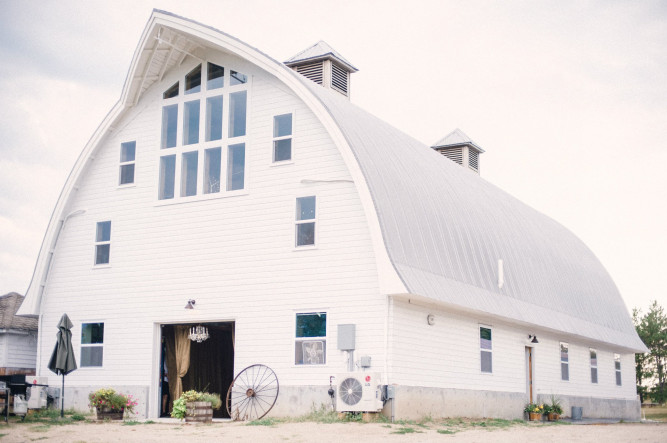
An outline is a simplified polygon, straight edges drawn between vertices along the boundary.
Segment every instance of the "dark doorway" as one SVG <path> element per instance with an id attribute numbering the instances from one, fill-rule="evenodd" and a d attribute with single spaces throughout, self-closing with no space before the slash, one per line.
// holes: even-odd
<path id="1" fill-rule="evenodd" d="M 162 350 L 160 374 L 160 380 L 164 380 L 164 373 L 173 374 L 166 377 L 171 385 L 176 373 L 173 358 L 173 351 L 175 344 L 175 328 L 184 326 L 188 328 L 200 325 L 208 328 L 209 338 L 201 343 L 190 341 L 190 358 L 189 367 L 185 375 L 181 378 L 183 392 L 190 390 L 204 391 L 220 394 L 223 404 L 221 408 L 213 411 L 214 418 L 229 418 L 224 404 L 227 391 L 233 380 L 234 368 L 234 322 L 217 322 L 215 323 L 204 323 L 172 325 L 162 325 Z M 161 414 L 170 412 L 173 405 L 173 398 L 168 398 L 166 411 L 162 411 L 162 400 L 164 394 L 170 394 L 161 383 L 160 408 Z M 166 370 L 168 366 L 170 370 Z"/>

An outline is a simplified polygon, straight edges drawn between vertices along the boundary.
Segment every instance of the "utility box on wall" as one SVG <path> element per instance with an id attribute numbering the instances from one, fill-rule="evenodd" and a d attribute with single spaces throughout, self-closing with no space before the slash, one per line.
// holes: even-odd
<path id="1" fill-rule="evenodd" d="M 338 334 L 337 349 L 347 351 L 355 350 L 356 332 L 356 324 L 338 324 Z"/>

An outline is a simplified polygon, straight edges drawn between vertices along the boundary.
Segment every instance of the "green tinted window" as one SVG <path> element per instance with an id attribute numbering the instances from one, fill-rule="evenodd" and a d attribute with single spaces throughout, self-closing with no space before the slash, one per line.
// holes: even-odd
<path id="1" fill-rule="evenodd" d="M 307 314 L 297 314 L 296 329 L 296 337 L 326 337 L 326 313 L 309 313 Z"/>
<path id="2" fill-rule="evenodd" d="M 81 344 L 103 344 L 104 330 L 104 323 L 86 323 L 82 325 L 82 329 Z"/>

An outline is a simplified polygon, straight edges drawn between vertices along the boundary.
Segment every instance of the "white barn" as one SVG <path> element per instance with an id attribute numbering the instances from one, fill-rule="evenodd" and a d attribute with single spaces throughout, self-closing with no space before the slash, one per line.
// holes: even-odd
<path id="1" fill-rule="evenodd" d="M 139 415 L 154 419 L 161 414 L 160 379 L 178 325 L 207 326 L 211 339 L 191 345 L 191 364 L 182 386 L 225 391 L 235 373 L 258 362 L 274 369 L 281 390 L 272 415 L 300 414 L 328 401 L 329 378 L 350 370 L 376 372 L 396 393 L 385 406 L 404 419 L 425 416 L 522 417 L 524 404 L 557 395 L 565 406 L 582 406 L 587 417 L 640 418 L 634 376 L 634 353 L 645 351 L 614 282 L 591 251 L 568 230 L 474 174 L 481 149 L 458 130 L 431 149 L 352 104 L 349 98 L 352 65 L 322 41 L 283 64 L 219 30 L 166 12 L 154 11 L 137 46 L 120 99 L 82 151 L 56 204 L 20 314 L 39 314 L 38 374 L 60 382 L 47 368 L 57 322 L 65 311 L 74 322 L 73 341 L 80 369 L 67 376 L 65 406 L 85 408 L 90 390 L 109 385 L 140 398 Z M 460 149 L 469 168 L 463 168 L 447 158 L 449 148 Z M 355 325 L 353 346 L 338 343 L 348 339 L 340 325 Z M 167 360 L 172 385 L 176 368 Z"/>

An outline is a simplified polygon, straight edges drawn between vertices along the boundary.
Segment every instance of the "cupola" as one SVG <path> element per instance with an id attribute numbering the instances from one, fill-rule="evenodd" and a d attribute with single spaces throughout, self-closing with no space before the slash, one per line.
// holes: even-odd
<path id="1" fill-rule="evenodd" d="M 436 142 L 430 147 L 456 163 L 479 174 L 480 169 L 479 162 L 479 154 L 486 152 L 471 140 L 464 132 L 457 128 L 452 132 Z"/>
<path id="2" fill-rule="evenodd" d="M 346 97 L 350 98 L 350 75 L 358 70 L 323 40 L 319 42 L 300 52 L 283 63 L 287 66 L 311 80 L 327 88 L 332 89 Z"/>

